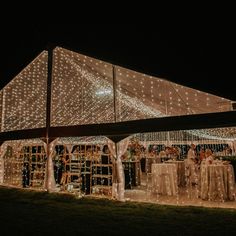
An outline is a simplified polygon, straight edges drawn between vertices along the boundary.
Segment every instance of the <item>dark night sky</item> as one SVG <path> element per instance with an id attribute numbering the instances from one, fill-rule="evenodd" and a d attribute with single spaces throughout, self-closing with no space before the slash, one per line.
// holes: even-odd
<path id="1" fill-rule="evenodd" d="M 79 24 L 75 25 L 63 24 L 29 24 L 7 26 L 3 27 L 1 34 L 2 40 L 0 57 L 1 61 L 0 77 L 2 87 L 18 73 L 45 48 L 50 43 L 68 48 L 79 52 L 83 54 L 97 58 L 151 75 L 162 77 L 174 82 L 231 99 L 236 101 L 235 76 L 235 37 L 232 29 L 224 24 L 209 24 L 193 25 L 189 24 L 185 27 L 177 23 L 173 23 L 170 25 L 155 24 L 151 25 L 125 24 Z"/>

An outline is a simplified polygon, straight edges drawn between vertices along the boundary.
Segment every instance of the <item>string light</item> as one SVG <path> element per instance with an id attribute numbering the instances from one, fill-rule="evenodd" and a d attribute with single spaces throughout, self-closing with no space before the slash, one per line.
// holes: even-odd
<path id="1" fill-rule="evenodd" d="M 54 53 L 53 81 L 52 98 L 52 126 L 70 125 L 94 123 L 99 123 L 114 122 L 114 103 L 112 71 L 112 65 L 60 48 L 55 48 Z M 136 72 L 120 67 L 116 66 L 115 69 L 118 73 L 116 73 L 117 88 L 116 93 L 116 105 L 117 120 L 121 121 L 160 117 L 172 115 L 178 115 L 204 113 L 231 110 L 231 105 L 230 100 L 220 98 L 216 96 L 205 93 L 198 99 L 194 98 L 199 91 L 186 87 L 177 85 L 168 81 Z M 163 96 L 163 91 L 169 96 Z M 100 119 L 93 119 L 94 115 Z M 203 102 L 205 96 L 207 103 Z M 82 66 L 81 61 L 85 64 Z M 155 91 L 159 91 L 158 95 Z M 184 98 L 181 94 L 185 94 Z"/>
<path id="2" fill-rule="evenodd" d="M 5 86 L 1 92 L 1 97 L 0 101 L 2 101 L 1 106 L 2 110 L 1 119 L 1 131 L 11 131 L 25 129 L 29 129 L 45 127 L 46 123 L 46 104 L 47 72 L 47 52 L 43 51 L 40 55 L 21 72 L 9 83 Z"/>
<path id="3" fill-rule="evenodd" d="M 53 52 L 53 61 L 51 115 L 51 126 L 67 126 L 71 125 L 114 122 L 114 100 L 115 98 L 117 121 L 133 120 L 167 116 L 216 112 L 223 111 L 230 111 L 232 101 L 170 82 L 166 80 L 150 76 L 120 67 L 98 60 L 61 48 L 56 48 Z M 38 128 L 45 127 L 46 121 L 47 62 L 49 56 L 45 50 L 29 65 L 6 86 L 0 92 L 0 121 L 1 131 L 7 131 Z M 10 141 L 1 146 L 0 173 L 0 181 L 11 185 L 22 185 L 22 179 L 23 156 L 26 155 L 31 158 L 31 165 L 39 165 L 38 161 L 32 161 L 34 156 L 40 157 L 40 165 L 44 166 L 39 179 L 39 186 L 42 187 L 45 173 L 45 144 L 40 140 L 35 140 Z M 165 145 L 181 145 L 181 152 L 187 154 L 183 147 L 193 142 L 203 143 L 217 151 L 225 144 L 236 142 L 236 127 L 225 128 L 152 133 L 133 135 L 141 141 L 144 140 L 146 145 L 158 143 Z M 103 145 L 109 141 L 104 137 L 74 137 L 57 139 L 57 144 L 63 144 L 69 152 L 64 155 L 74 156 L 72 149 L 73 145 Z M 95 173 L 98 169 L 97 163 L 94 158 L 92 171 L 94 171 L 92 179 L 95 185 L 93 192 L 100 191 L 97 177 L 101 178 L 102 195 L 105 195 L 105 184 L 112 184 L 110 169 L 107 176 L 101 168 L 99 173 Z M 223 188 L 220 184 L 219 172 L 216 171 L 218 187 L 214 193 L 208 193 L 208 199 L 214 199 L 210 194 L 218 194 L 220 198 L 224 200 Z M 170 188 L 168 175 L 173 174 L 167 171 L 164 182 L 167 187 L 167 195 L 173 194 Z M 130 186 L 134 180 L 138 186 L 139 178 L 137 174 L 133 180 L 131 162 L 129 166 Z M 42 148 L 42 152 L 33 153 L 32 149 L 33 145 Z M 22 145 L 31 147 L 31 151 L 26 153 L 22 149 Z M 55 152 L 55 145 L 50 145 L 50 156 Z M 151 189 L 147 187 L 148 191 L 153 191 L 154 185 L 158 184 L 153 180 Z M 5 169 L 2 169 L 3 155 L 6 159 Z M 192 197 L 192 190 L 188 189 L 186 194 Z M 177 187 L 176 194 L 179 203 L 179 192 Z M 48 184 L 52 189 L 53 183 L 51 179 Z M 49 168 L 53 169 L 52 163 L 48 162 Z M 113 78 L 113 68 L 115 72 L 117 77 Z M 90 155 L 88 151 L 86 156 L 82 156 L 86 159 Z M 23 177 L 28 181 L 27 172 Z M 30 175 L 29 182 L 35 180 Z M 177 185 L 177 176 L 173 184 Z M 86 183 L 84 192 L 88 191 Z M 232 177 L 228 182 L 233 183 Z M 83 177 L 86 182 L 86 173 Z M 199 195 L 198 188 L 195 193 Z M 13 159 L 14 165 L 10 164 Z M 141 170 L 138 165 L 137 171 Z M 112 88 L 115 83 L 116 88 Z M 79 162 L 83 158 L 80 156 Z M 158 195 L 156 199 L 160 200 Z"/>

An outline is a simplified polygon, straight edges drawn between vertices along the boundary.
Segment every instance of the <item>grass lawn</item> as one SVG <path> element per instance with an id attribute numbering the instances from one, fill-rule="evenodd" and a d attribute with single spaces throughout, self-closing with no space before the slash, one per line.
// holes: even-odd
<path id="1" fill-rule="evenodd" d="M 134 203 L 130 202 L 126 203 L 119 202 L 103 199 L 92 199 L 88 198 L 78 199 L 71 195 L 52 194 L 27 190 L 13 189 L 0 187 L 0 235 L 50 235 L 118 235 L 122 236 L 127 235 L 221 235 L 236 235 L 236 210 L 193 207 L 167 206 L 143 203 Z"/>

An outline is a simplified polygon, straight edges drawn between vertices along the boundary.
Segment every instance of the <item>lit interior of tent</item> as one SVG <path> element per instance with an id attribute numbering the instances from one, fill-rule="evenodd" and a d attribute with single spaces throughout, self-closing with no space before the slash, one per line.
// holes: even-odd
<path id="1" fill-rule="evenodd" d="M 178 130 L 154 132 L 133 133 L 116 143 L 106 136 L 91 136 L 85 135 L 53 137 L 48 144 L 44 136 L 30 139 L 11 139 L 1 141 L 0 170 L 0 184 L 15 187 L 34 189 L 47 189 L 54 192 L 68 192 L 80 197 L 86 196 L 105 197 L 122 201 L 129 200 L 169 204 L 186 205 L 221 206 L 236 207 L 235 195 L 236 145 L 236 127 L 216 127 L 218 128 Z M 64 127 L 94 124 L 107 124 L 153 118 L 223 112 L 232 111 L 232 101 L 168 81 L 164 79 L 140 73 L 73 52 L 63 48 L 58 47 L 53 50 L 52 77 L 50 95 L 50 127 Z M 48 58 L 48 52 L 44 51 L 0 91 L 0 121 L 1 133 L 46 128 L 47 124 Z"/>

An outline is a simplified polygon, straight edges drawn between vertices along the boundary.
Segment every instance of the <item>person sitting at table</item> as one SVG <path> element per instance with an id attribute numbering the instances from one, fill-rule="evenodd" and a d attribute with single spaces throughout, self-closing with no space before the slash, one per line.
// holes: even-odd
<path id="1" fill-rule="evenodd" d="M 206 160 L 206 164 L 212 164 L 212 163 L 214 159 L 212 151 L 210 149 L 206 149 L 205 154 Z"/>

